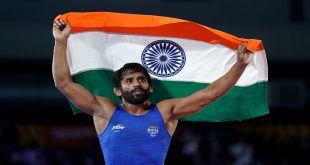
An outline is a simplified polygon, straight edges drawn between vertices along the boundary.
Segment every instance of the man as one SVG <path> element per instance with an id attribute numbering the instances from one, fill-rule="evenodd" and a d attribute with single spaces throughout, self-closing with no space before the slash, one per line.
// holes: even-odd
<path id="1" fill-rule="evenodd" d="M 161 101 L 155 104 L 148 99 L 149 94 L 153 91 L 150 76 L 146 70 L 142 65 L 135 63 L 127 64 L 115 73 L 114 82 L 114 93 L 121 98 L 122 104 L 118 105 L 110 99 L 105 97 L 95 96 L 82 86 L 72 81 L 69 70 L 66 57 L 67 45 L 67 41 L 70 34 L 70 25 L 66 24 L 63 20 L 57 20 L 53 26 L 53 34 L 55 39 L 55 43 L 53 59 L 53 77 L 57 88 L 82 111 L 92 116 L 94 123 L 105 159 L 106 164 L 164 164 L 165 159 L 171 138 L 177 126 L 179 118 L 199 112 L 203 108 L 223 95 L 233 87 L 240 77 L 247 66 L 253 60 L 253 54 L 246 50 L 246 45 L 240 45 L 237 52 L 237 61 L 227 73 L 215 81 L 206 88 L 196 92 L 189 96 L 182 98 L 176 98 Z"/>

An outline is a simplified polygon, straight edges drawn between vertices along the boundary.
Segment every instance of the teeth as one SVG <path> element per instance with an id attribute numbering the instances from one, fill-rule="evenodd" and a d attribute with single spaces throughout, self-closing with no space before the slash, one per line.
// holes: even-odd
<path id="1" fill-rule="evenodd" d="M 134 89 L 133 92 L 142 92 L 144 90 L 140 89 Z"/>
<path id="2" fill-rule="evenodd" d="M 132 93 L 143 93 L 144 91 L 140 89 L 136 89 L 135 91 L 134 89 Z"/>

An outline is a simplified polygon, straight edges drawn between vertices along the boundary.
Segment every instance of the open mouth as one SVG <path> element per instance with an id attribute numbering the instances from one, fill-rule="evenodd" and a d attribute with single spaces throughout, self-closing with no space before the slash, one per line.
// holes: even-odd
<path id="1" fill-rule="evenodd" d="M 135 94 L 143 94 L 145 92 L 141 89 L 138 88 L 131 91 L 133 92 L 130 93 Z"/>

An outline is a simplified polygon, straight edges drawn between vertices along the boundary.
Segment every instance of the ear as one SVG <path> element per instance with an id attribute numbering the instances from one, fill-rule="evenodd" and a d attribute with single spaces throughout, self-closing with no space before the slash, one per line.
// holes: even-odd
<path id="1" fill-rule="evenodd" d="M 118 88 L 114 88 L 113 91 L 115 95 L 120 97 L 122 94 L 121 95 L 121 90 Z"/>

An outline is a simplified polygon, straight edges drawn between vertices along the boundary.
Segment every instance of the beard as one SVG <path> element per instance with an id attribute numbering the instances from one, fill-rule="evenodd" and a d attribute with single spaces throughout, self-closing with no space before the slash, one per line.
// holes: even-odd
<path id="1" fill-rule="evenodd" d="M 122 96 L 126 102 L 130 103 L 131 104 L 141 104 L 145 102 L 149 98 L 150 92 L 149 90 L 145 90 L 141 88 L 136 88 L 130 91 L 123 91 L 121 88 Z M 140 93 L 139 94 L 135 95 L 133 93 L 137 91 L 142 92 Z"/>

